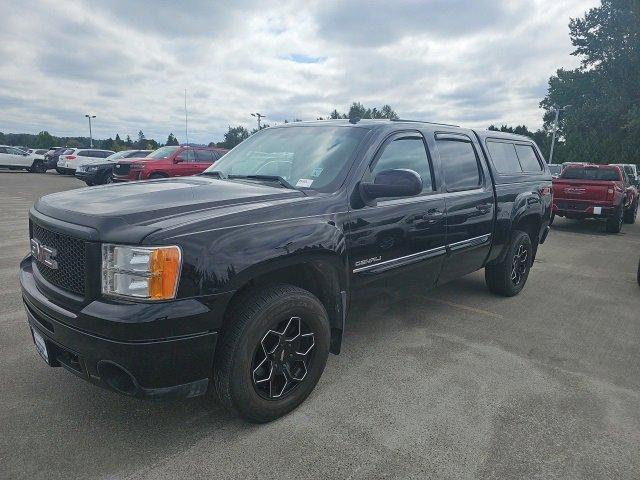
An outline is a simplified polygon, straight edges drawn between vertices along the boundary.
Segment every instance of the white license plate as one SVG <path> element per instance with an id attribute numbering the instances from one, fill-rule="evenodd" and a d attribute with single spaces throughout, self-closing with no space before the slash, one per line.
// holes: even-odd
<path id="1" fill-rule="evenodd" d="M 33 332 L 34 341 L 36 348 L 38 352 L 47 363 L 49 362 L 48 356 L 48 352 L 46 344 L 44 338 L 38 331 L 34 329 Z"/>
<path id="2" fill-rule="evenodd" d="M 594 215 L 601 215 L 602 213 L 602 207 L 593 207 L 593 211 Z"/>

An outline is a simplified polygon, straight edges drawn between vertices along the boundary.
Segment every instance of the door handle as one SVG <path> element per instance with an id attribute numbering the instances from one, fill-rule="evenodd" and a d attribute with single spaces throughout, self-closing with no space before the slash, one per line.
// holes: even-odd
<path id="1" fill-rule="evenodd" d="M 432 224 L 437 222 L 444 214 L 445 213 L 437 209 L 429 209 L 422 217 L 422 219 Z"/>
<path id="2" fill-rule="evenodd" d="M 480 205 L 476 205 L 476 208 L 480 213 L 485 214 L 489 212 L 491 208 L 489 204 L 478 204 Z"/>

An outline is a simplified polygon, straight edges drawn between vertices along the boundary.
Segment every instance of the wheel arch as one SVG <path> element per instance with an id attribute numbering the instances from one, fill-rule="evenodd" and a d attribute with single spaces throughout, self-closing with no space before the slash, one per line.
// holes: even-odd
<path id="1" fill-rule="evenodd" d="M 223 327 L 233 321 L 232 315 L 237 306 L 242 303 L 246 297 L 259 289 L 272 285 L 285 284 L 293 285 L 308 291 L 318 298 L 326 310 L 329 319 L 331 330 L 331 339 L 330 352 L 336 354 L 340 353 L 347 307 L 348 276 L 345 262 L 338 253 L 328 251 L 299 257 L 284 259 L 280 258 L 265 262 L 239 274 L 229 286 L 235 291 L 226 306 L 224 314 Z"/>

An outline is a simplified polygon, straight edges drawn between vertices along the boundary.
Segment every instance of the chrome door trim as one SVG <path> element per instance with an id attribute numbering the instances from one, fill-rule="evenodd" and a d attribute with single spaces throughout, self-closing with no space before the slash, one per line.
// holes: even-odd
<path id="1" fill-rule="evenodd" d="M 415 253 L 410 255 L 399 257 L 389 260 L 353 269 L 353 273 L 359 273 L 373 271 L 372 273 L 379 273 L 394 268 L 407 265 L 412 263 L 442 255 L 446 253 L 446 246 L 442 246 L 436 248 Z"/>
<path id="2" fill-rule="evenodd" d="M 475 237 L 458 242 L 453 243 L 446 246 L 451 251 L 456 251 L 465 248 L 469 247 L 478 246 L 486 243 L 491 239 L 491 234 L 487 234 Z"/>

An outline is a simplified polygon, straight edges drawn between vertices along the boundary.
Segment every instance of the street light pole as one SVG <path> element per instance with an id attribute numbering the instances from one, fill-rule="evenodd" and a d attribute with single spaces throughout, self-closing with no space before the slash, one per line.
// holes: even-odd
<path id="1" fill-rule="evenodd" d="M 553 160 L 554 148 L 556 137 L 560 112 L 565 110 L 571 107 L 571 105 L 566 105 L 560 109 L 557 105 L 554 106 L 555 116 L 552 137 L 552 141 L 550 151 L 549 159 L 548 163 L 551 164 Z"/>
<path id="2" fill-rule="evenodd" d="M 258 130 L 262 129 L 261 128 L 261 118 L 265 118 L 266 116 L 259 113 L 251 113 L 251 116 L 257 117 Z"/>
<path id="3" fill-rule="evenodd" d="M 93 115 L 86 114 L 85 117 L 87 117 L 89 120 L 90 141 L 90 148 L 93 148 L 92 134 L 92 130 L 91 119 L 96 117 L 97 116 Z"/>

